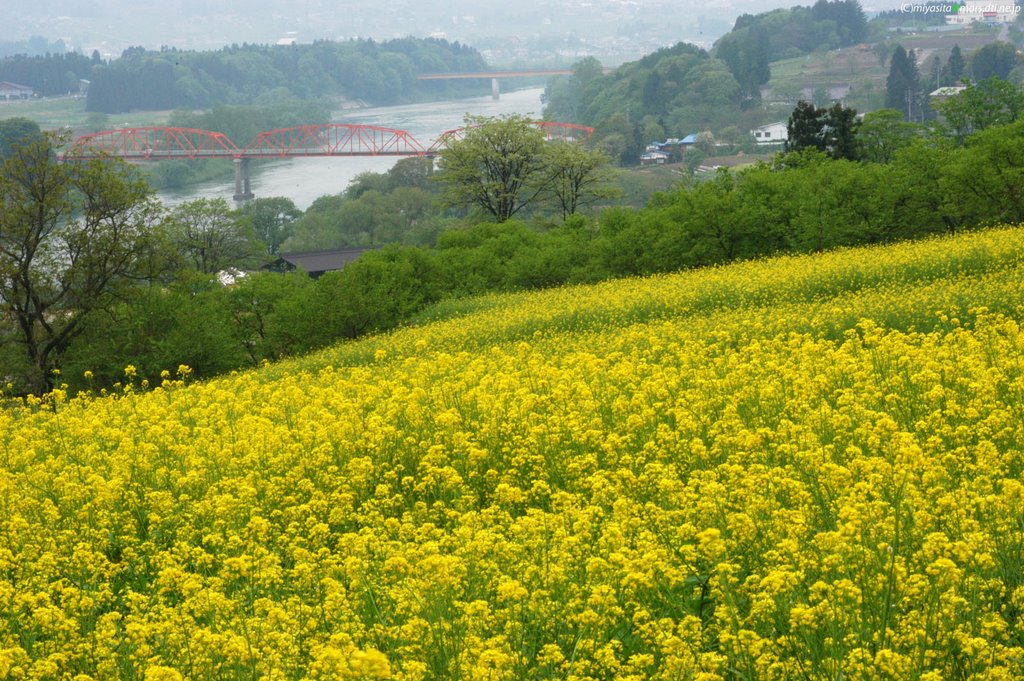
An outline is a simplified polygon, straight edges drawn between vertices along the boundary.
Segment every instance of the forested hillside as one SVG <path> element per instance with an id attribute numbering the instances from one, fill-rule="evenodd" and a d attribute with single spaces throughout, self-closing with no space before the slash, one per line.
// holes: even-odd
<path id="1" fill-rule="evenodd" d="M 725 62 L 740 85 L 745 102 L 749 104 L 760 100 L 760 87 L 768 82 L 770 74 L 769 63 L 781 59 L 799 56 L 821 49 L 829 50 L 852 45 L 865 40 L 868 35 L 868 23 L 858 0 L 840 0 L 833 2 L 819 0 L 812 7 L 795 6 L 789 9 L 779 9 L 756 15 L 743 15 L 738 18 L 732 31 L 721 38 L 715 45 L 714 54 Z"/>
<path id="2" fill-rule="evenodd" d="M 471 86 L 440 82 L 419 82 L 416 74 L 427 72 L 482 70 L 485 62 L 475 49 L 445 41 L 408 38 L 380 43 L 364 40 L 339 43 L 323 41 L 308 45 L 275 46 L 255 45 L 234 46 L 214 52 L 194 52 L 129 50 L 121 59 L 94 69 L 88 100 L 88 110 L 112 113 L 133 109 L 202 108 L 220 104 L 245 104 L 277 97 L 307 99 L 329 96 L 363 99 L 378 105 L 464 91 Z"/>
<path id="3" fill-rule="evenodd" d="M 670 132 L 699 130 L 707 127 L 734 124 L 741 118 L 740 104 L 742 99 L 739 85 L 724 62 L 713 57 L 707 51 L 686 43 L 679 43 L 672 47 L 661 49 L 637 61 L 622 65 L 612 73 L 604 74 L 600 63 L 594 58 L 584 59 L 575 66 L 573 75 L 550 83 L 545 94 L 545 118 L 585 124 L 597 127 L 597 137 L 610 155 L 626 162 L 634 162 L 646 143 Z"/>
<path id="4" fill-rule="evenodd" d="M 94 52 L 90 58 L 78 53 L 67 52 L 58 54 L 34 55 L 21 54 L 0 59 L 0 81 L 6 81 L 28 86 L 41 96 L 60 96 L 79 91 L 79 79 L 89 79 L 94 67 L 103 64 L 100 55 Z"/>
<path id="5" fill-rule="evenodd" d="M 627 162 L 634 161 L 652 139 L 681 136 L 707 129 L 720 131 L 731 126 L 743 131 L 761 122 L 758 108 L 761 87 L 769 81 L 771 61 L 854 44 L 868 37 L 868 25 L 858 0 L 819 1 L 811 7 L 795 7 L 739 17 L 732 31 L 721 38 L 710 52 L 683 42 L 653 53 L 605 75 L 597 59 L 579 61 L 572 76 L 551 82 L 545 96 L 545 116 L 554 120 L 563 120 L 594 126 L 607 151 Z"/>
<path id="6" fill-rule="evenodd" d="M 96 53 L 91 58 L 72 53 L 40 57 L 14 56 L 0 61 L 0 79 L 28 85 L 44 96 L 65 94 L 78 90 L 80 79 L 89 80 L 87 107 L 91 112 L 116 113 L 134 110 L 163 110 L 179 108 L 204 108 L 227 104 L 268 104 L 283 100 L 308 100 L 331 97 L 362 100 L 380 105 L 483 92 L 483 84 L 475 81 L 417 81 L 417 74 L 452 71 L 480 71 L 486 64 L 476 49 L 442 40 L 406 38 L 384 42 L 357 40 L 342 42 L 321 41 L 306 45 L 235 45 L 216 51 L 146 50 L 142 48 L 127 49 L 119 59 L 104 63 Z"/>

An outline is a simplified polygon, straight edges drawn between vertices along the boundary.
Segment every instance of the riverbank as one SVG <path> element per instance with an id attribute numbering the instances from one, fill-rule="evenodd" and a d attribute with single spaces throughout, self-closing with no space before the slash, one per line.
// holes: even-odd
<path id="1" fill-rule="evenodd" d="M 493 116 L 519 114 L 540 117 L 543 109 L 541 98 L 544 88 L 529 88 L 505 93 L 496 102 L 490 95 L 478 97 L 392 106 L 336 110 L 332 112 L 332 120 L 339 123 L 370 125 L 405 130 L 426 148 L 446 131 L 463 125 L 466 115 Z M 299 209 L 306 210 L 318 197 L 341 193 L 358 174 L 366 172 L 384 173 L 402 157 L 378 156 L 333 157 L 276 159 L 256 162 L 252 166 L 252 189 L 257 197 L 283 197 L 291 199 Z M 225 198 L 230 200 L 234 193 L 234 176 L 227 172 L 224 176 L 178 190 L 161 190 L 156 194 L 162 202 L 173 205 L 195 198 Z"/>

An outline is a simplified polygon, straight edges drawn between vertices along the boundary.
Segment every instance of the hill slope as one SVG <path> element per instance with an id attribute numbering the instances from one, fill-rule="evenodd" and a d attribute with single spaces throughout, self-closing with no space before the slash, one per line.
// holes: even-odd
<path id="1" fill-rule="evenodd" d="M 953 238 L 747 263 L 677 275 L 459 302 L 433 311 L 434 321 L 261 370 L 187 387 L 172 382 L 148 393 L 27 405 L 0 412 L 0 676 L 31 678 L 80 673 L 96 678 L 721 679 L 819 677 L 870 678 L 1013 678 L 1024 673 L 1020 615 L 1024 602 L 1024 412 L 1023 332 L 1024 228 L 1005 228 Z"/>
<path id="2" fill-rule="evenodd" d="M 764 87 L 766 103 L 779 119 L 786 120 L 799 99 L 813 100 L 816 90 L 825 93 L 826 100 L 839 99 L 863 113 L 882 108 L 885 104 L 886 81 L 890 68 L 888 60 L 883 63 L 878 56 L 878 51 L 887 50 L 889 54 L 898 45 L 915 52 L 917 67 L 920 73 L 922 89 L 927 93 L 935 88 L 934 58 L 939 58 L 940 64 L 944 67 L 955 44 L 967 55 L 999 39 L 1000 35 L 989 27 L 969 26 L 961 30 L 937 32 L 902 33 L 890 36 L 886 42 L 872 46 L 863 44 L 771 62 L 771 78 Z"/>

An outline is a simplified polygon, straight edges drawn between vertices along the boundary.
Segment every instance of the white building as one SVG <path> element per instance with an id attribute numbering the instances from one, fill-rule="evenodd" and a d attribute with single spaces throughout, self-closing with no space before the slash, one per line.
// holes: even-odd
<path id="1" fill-rule="evenodd" d="M 1018 18 L 1021 9 L 1014 0 L 968 0 L 958 6 L 955 13 L 946 15 L 946 23 L 952 25 L 962 25 L 975 22 L 996 23 L 1012 23 Z M 957 7 L 954 3 L 953 8 Z"/>
<path id="2" fill-rule="evenodd" d="M 786 122 L 774 122 L 751 130 L 751 134 L 754 138 L 757 144 L 778 144 L 783 143 L 788 139 L 787 126 Z"/>
<path id="3" fill-rule="evenodd" d="M 967 89 L 966 86 L 945 86 L 934 90 L 929 95 L 930 100 L 933 102 L 940 102 L 956 96 L 960 94 Z"/>
<path id="4" fill-rule="evenodd" d="M 641 165 L 662 165 L 668 162 L 671 155 L 663 151 L 653 150 L 648 146 L 648 150 L 640 156 L 640 161 Z"/>
<path id="5" fill-rule="evenodd" d="M 20 99 L 28 99 L 34 96 L 35 93 L 31 87 L 5 81 L 0 83 L 0 98 L 5 100 Z"/>

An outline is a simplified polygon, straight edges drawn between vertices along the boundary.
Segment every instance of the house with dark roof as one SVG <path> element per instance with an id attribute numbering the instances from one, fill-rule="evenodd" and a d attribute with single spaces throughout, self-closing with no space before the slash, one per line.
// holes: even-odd
<path id="1" fill-rule="evenodd" d="M 376 247 L 360 247 L 358 248 L 334 249 L 326 250 L 282 253 L 278 253 L 278 260 L 274 263 L 273 268 L 286 271 L 297 270 L 306 272 L 310 277 L 315 279 L 328 272 L 342 269 L 346 265 L 356 260 L 365 252 L 371 250 L 377 250 Z"/>

